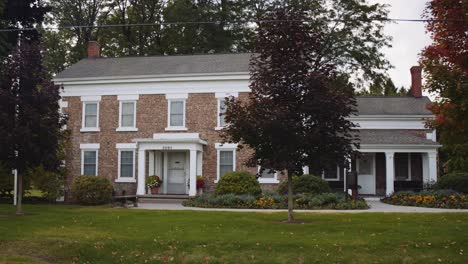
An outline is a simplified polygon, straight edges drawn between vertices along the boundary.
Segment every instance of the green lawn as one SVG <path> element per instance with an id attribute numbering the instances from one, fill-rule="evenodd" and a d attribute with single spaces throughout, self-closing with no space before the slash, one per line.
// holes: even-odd
<path id="1" fill-rule="evenodd" d="M 10 205 L 0 205 L 0 263 L 134 263 L 411 263 L 468 263 L 468 213 L 438 214 L 389 214 L 373 213 L 351 214 L 296 214 L 297 218 L 306 221 L 302 224 L 286 224 L 279 222 L 287 217 L 285 213 L 242 213 L 220 212 L 164 211 L 151 211 L 95 207 L 26 205 L 25 210 L 30 214 L 23 217 L 7 216 L 15 210 Z"/>

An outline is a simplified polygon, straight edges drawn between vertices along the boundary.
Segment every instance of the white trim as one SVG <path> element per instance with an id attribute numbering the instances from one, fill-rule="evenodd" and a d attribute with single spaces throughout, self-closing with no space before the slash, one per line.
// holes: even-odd
<path id="1" fill-rule="evenodd" d="M 183 98 L 177 97 L 177 99 L 173 98 L 174 99 L 167 99 L 168 104 L 167 111 L 167 127 L 164 129 L 167 131 L 185 131 L 189 130 L 186 127 L 186 97 L 185 99 Z M 171 123 L 171 103 L 174 102 L 182 102 L 183 104 L 183 115 L 182 122 L 183 120 L 182 126 L 171 126 L 170 121 Z M 176 96 L 183 96 L 180 94 Z M 166 95 L 166 98 L 168 98 L 168 95 Z"/>
<path id="2" fill-rule="evenodd" d="M 100 130 L 99 126 L 100 112 L 100 97 L 99 95 L 99 100 L 85 101 L 83 101 L 83 96 L 82 99 L 82 125 L 81 127 L 80 132 L 99 132 Z M 96 126 L 94 127 L 85 127 L 86 109 L 86 105 L 89 104 L 96 104 Z"/>
<path id="3" fill-rule="evenodd" d="M 136 147 L 133 147 L 133 146 L 129 148 L 118 148 L 118 178 L 114 181 L 117 182 L 125 182 L 132 183 L 136 182 L 135 168 L 136 166 Z M 121 177 L 121 152 L 124 151 L 131 151 L 133 155 L 133 166 L 132 177 Z M 117 146 L 121 146 L 130 145 L 132 144 L 117 144 Z"/>
<path id="4" fill-rule="evenodd" d="M 219 99 L 225 99 L 227 97 L 236 97 L 236 99 L 239 95 L 239 92 L 216 92 L 215 95 L 216 98 Z"/>
<path id="5" fill-rule="evenodd" d="M 97 95 L 92 95 L 94 96 L 81 96 L 81 101 L 84 102 L 100 102 L 101 100 L 101 96 Z"/>
<path id="6" fill-rule="evenodd" d="M 217 122 L 217 127 L 215 127 L 215 130 L 221 130 L 225 127 L 223 126 L 221 126 L 221 115 L 220 117 L 221 111 L 220 112 L 221 108 L 221 101 L 223 101 L 226 99 L 222 98 L 218 98 L 217 101 L 217 114 L 216 118 Z"/>
<path id="7" fill-rule="evenodd" d="M 118 95 L 118 100 L 121 101 L 135 101 L 139 100 L 139 95 Z"/>
<path id="8" fill-rule="evenodd" d="M 133 132 L 138 131 L 138 127 L 137 129 L 136 124 L 137 105 L 137 101 L 134 99 L 132 100 L 120 100 L 119 103 L 119 126 L 116 130 L 116 131 L 121 132 L 123 131 L 128 132 Z M 123 104 L 126 103 L 133 103 L 133 126 L 123 127 L 122 124 L 122 112 Z M 120 95 L 119 98 L 121 97 Z"/>
<path id="9" fill-rule="evenodd" d="M 69 104 L 68 101 L 63 101 L 61 98 L 59 101 L 59 107 L 62 108 L 67 108 Z"/>
<path id="10" fill-rule="evenodd" d="M 187 100 L 188 98 L 188 93 L 175 93 L 171 94 L 169 93 L 164 96 L 166 96 L 166 100 L 170 100 L 179 101 L 176 99 L 183 100 Z"/>
<path id="11" fill-rule="evenodd" d="M 178 74 L 167 74 L 145 75 L 133 75 L 111 76 L 89 77 L 55 78 L 54 77 L 53 82 L 61 84 L 65 83 L 82 82 L 91 82 L 98 83 L 96 82 L 101 81 L 128 82 L 134 82 L 136 78 L 138 81 L 142 81 L 149 80 L 153 82 L 160 81 L 185 81 L 189 80 L 196 81 L 203 80 L 236 79 L 243 79 L 250 80 L 250 72 L 222 72 L 220 73 L 200 73 Z"/>
<path id="12" fill-rule="evenodd" d="M 84 144 L 80 144 L 80 149 L 89 149 L 91 150 L 96 149 L 100 149 L 100 144 L 98 143 L 82 143 Z"/>
<path id="13" fill-rule="evenodd" d="M 117 149 L 135 149 L 137 148 L 137 144 L 135 143 L 117 143 L 116 146 Z"/>
<path id="14" fill-rule="evenodd" d="M 336 170 L 337 170 L 336 176 L 337 174 L 337 178 L 325 178 L 325 171 L 323 171 L 321 175 L 322 179 L 326 180 L 327 181 L 340 181 L 340 168 L 337 164 L 336 168 L 337 166 Z"/>
<path id="15" fill-rule="evenodd" d="M 236 150 L 238 146 L 238 144 L 236 143 L 215 143 L 215 148 L 218 149 L 232 149 Z"/>
<path id="16" fill-rule="evenodd" d="M 259 174 L 260 177 L 257 179 L 259 183 L 264 184 L 275 184 L 279 183 L 278 177 L 278 173 L 276 170 L 274 173 L 274 177 L 272 178 L 262 178 L 261 175 Z M 257 166 L 257 173 L 260 173 L 261 166 Z"/>

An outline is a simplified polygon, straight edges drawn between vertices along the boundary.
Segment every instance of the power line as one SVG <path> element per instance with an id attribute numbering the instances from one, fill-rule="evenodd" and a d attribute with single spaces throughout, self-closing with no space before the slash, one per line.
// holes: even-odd
<path id="1" fill-rule="evenodd" d="M 162 26 L 185 25 L 192 25 L 215 24 L 219 25 L 224 24 L 228 25 L 237 24 L 262 23 L 270 23 L 293 22 L 298 22 L 311 23 L 320 21 L 321 22 L 392 22 L 416 22 L 420 23 L 429 22 L 434 22 L 451 23 L 464 22 L 468 23 L 468 20 L 462 19 L 448 19 L 444 20 L 436 19 L 404 19 L 382 18 L 381 19 L 375 18 L 373 19 L 347 19 L 349 20 L 341 19 L 327 19 L 305 20 L 255 20 L 233 21 L 198 21 L 176 22 L 147 23 L 112 24 L 96 25 L 79 25 L 59 26 L 37 27 L 15 28 L 0 29 L 0 32 L 26 31 L 41 30 L 56 30 L 73 29 L 96 28 L 130 27 L 153 26 Z"/>

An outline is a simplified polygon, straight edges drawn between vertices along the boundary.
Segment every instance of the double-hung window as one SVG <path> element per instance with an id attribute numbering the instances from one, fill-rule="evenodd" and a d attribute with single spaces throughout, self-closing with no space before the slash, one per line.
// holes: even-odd
<path id="1" fill-rule="evenodd" d="M 119 108 L 119 127 L 116 131 L 139 131 L 136 127 L 136 103 L 138 99 L 138 95 L 123 95 L 118 97 L 120 107 Z"/>
<path id="2" fill-rule="evenodd" d="M 136 143 L 131 143 L 127 144 L 117 144 L 116 147 L 118 150 L 118 177 L 115 182 L 136 182 L 135 175 L 135 157 Z"/>
<path id="3" fill-rule="evenodd" d="M 261 173 L 259 176 L 258 181 L 261 183 L 276 183 L 280 182 L 277 180 L 277 172 L 267 168 L 265 168 Z M 262 167 L 258 167 L 259 173 Z"/>
<path id="4" fill-rule="evenodd" d="M 231 97 L 238 97 L 238 93 L 216 93 L 215 96 L 217 100 L 217 125 L 216 130 L 220 130 L 224 128 L 226 124 L 225 119 L 226 109 L 227 111 L 226 102 L 226 98 Z"/>
<path id="5" fill-rule="evenodd" d="M 98 162 L 99 144 L 82 144 L 80 145 L 81 151 L 81 174 L 83 175 L 94 176 L 98 175 Z"/>
<path id="6" fill-rule="evenodd" d="M 328 169 L 325 169 L 322 174 L 322 178 L 327 181 L 339 181 L 340 179 L 340 167 L 338 166 L 334 167 Z"/>
<path id="7" fill-rule="evenodd" d="M 165 130 L 187 130 L 186 125 L 186 100 L 188 96 L 187 94 L 167 94 L 166 97 L 168 101 L 168 126 Z"/>
<path id="8" fill-rule="evenodd" d="M 225 173 L 231 172 L 236 170 L 236 154 L 237 144 L 224 144 L 216 143 L 215 146 L 217 150 L 217 179 L 221 178 Z"/>
<path id="9" fill-rule="evenodd" d="M 98 96 L 84 96 L 80 98 L 83 104 L 82 107 L 82 125 L 81 132 L 95 132 L 99 131 L 99 103 L 102 97 Z"/>

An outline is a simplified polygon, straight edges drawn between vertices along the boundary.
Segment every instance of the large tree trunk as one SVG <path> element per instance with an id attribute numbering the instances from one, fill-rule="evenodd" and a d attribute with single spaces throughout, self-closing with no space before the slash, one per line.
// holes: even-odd
<path id="1" fill-rule="evenodd" d="M 23 215 L 22 205 L 23 187 L 23 179 L 22 174 L 18 174 L 18 183 L 17 190 L 14 191 L 17 192 L 17 202 L 16 211 L 16 215 Z"/>
<path id="2" fill-rule="evenodd" d="M 288 175 L 288 222 L 292 222 L 294 221 L 293 210 L 293 195 L 292 180 L 292 176 L 289 172 Z"/>

